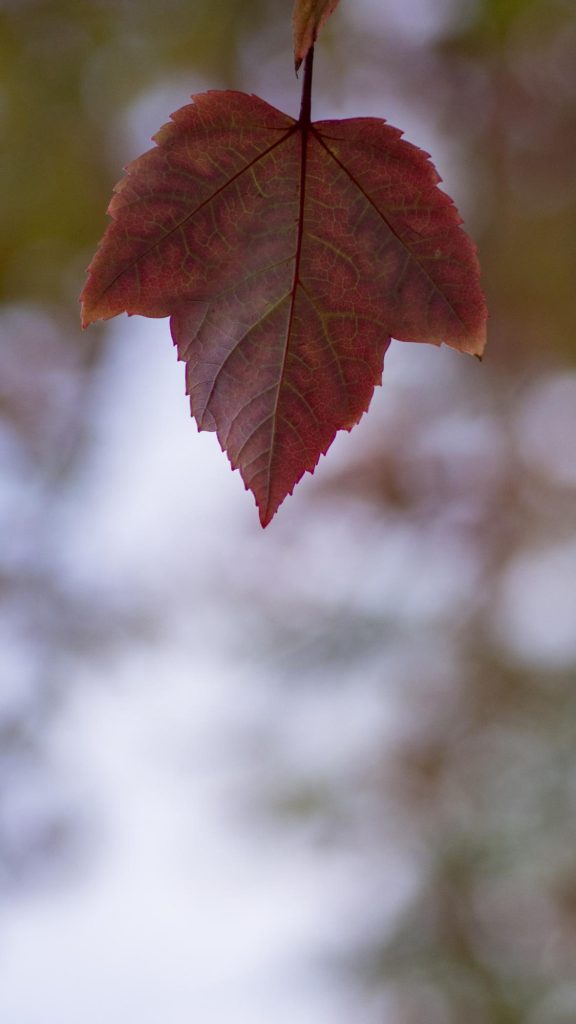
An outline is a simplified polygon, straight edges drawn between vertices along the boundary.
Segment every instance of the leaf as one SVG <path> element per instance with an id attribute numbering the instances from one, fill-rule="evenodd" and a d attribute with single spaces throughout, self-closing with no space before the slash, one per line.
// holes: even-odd
<path id="1" fill-rule="evenodd" d="M 297 71 L 316 40 L 319 31 L 338 5 L 339 0 L 295 0 L 293 12 L 293 31 L 295 67 Z"/>
<path id="2" fill-rule="evenodd" d="M 474 247 L 460 228 L 460 218 L 450 198 L 437 188 L 438 176 L 425 153 L 401 139 L 401 132 L 381 120 L 370 118 L 310 123 L 305 110 L 297 122 L 258 98 L 235 92 L 208 92 L 176 112 L 155 137 L 156 146 L 130 165 L 108 208 L 112 219 L 91 265 L 82 297 L 83 325 L 124 312 L 155 317 L 171 316 L 172 336 L 186 368 L 187 391 L 199 430 L 216 430 L 223 449 L 255 497 L 264 526 L 306 470 L 311 472 L 339 429 L 350 429 L 368 408 L 375 385 L 381 383 L 384 354 L 391 338 L 448 345 L 479 356 L 483 351 L 486 317 Z"/>

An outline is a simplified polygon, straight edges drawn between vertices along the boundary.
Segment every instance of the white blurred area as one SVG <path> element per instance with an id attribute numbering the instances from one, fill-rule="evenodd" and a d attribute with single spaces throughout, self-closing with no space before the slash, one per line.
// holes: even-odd
<path id="1" fill-rule="evenodd" d="M 68 694 L 48 736 L 51 767 L 91 825 L 79 866 L 63 877 L 18 893 L 4 905 L 0 959 L 0 1019 L 7 1024 L 76 1024 L 76 1020 L 180 1024 L 199 1017 L 208 1024 L 350 1020 L 350 993 L 321 963 L 357 935 L 390 922 L 412 892 L 421 853 L 410 856 L 391 837 L 375 849 L 355 834 L 324 837 L 306 817 L 299 827 L 284 826 L 254 809 L 255 794 L 304 776 L 342 782 L 373 769 L 382 745 L 417 731 L 460 684 L 448 648 L 435 651 L 429 640 L 407 642 L 406 631 L 442 630 L 482 585 L 481 553 L 466 538 L 475 518 L 465 499 L 468 459 L 481 468 L 487 495 L 502 477 L 502 454 L 490 423 L 478 409 L 443 414 L 415 445 L 407 481 L 435 496 L 427 476 L 445 464 L 442 514 L 431 530 L 416 531 L 397 516 L 379 525 L 368 508 L 351 512 L 341 500 L 313 505 L 310 495 L 332 469 L 344 468 L 380 435 L 387 446 L 413 402 L 459 387 L 460 359 L 455 353 L 394 344 L 387 360 L 383 389 L 377 389 L 370 413 L 352 435 L 341 435 L 312 478 L 305 479 L 266 531 L 261 531 L 252 499 L 220 451 L 214 435 L 198 434 L 188 415 L 181 365 L 177 364 L 165 322 L 123 319 L 114 327 L 108 357 L 93 394 L 92 443 L 79 483 L 63 493 L 51 523 L 51 556 L 77 592 L 160 610 L 151 633 L 91 661 L 71 660 Z M 575 657 L 574 539 L 565 550 L 522 553 L 504 574 L 493 629 L 512 659 L 561 662 Z M 298 631 L 312 608 L 338 620 L 338 615 L 390 616 L 400 639 L 381 644 L 377 659 L 318 666 L 304 649 L 300 676 L 293 649 L 267 648 L 259 620 L 281 618 L 288 602 Z M 537 401 L 518 401 L 521 445 L 546 430 L 554 437 L 570 411 L 560 401 L 573 384 L 563 377 L 543 386 Z M 558 446 L 546 471 L 571 484 L 570 455 Z M 459 503 L 450 503 L 450 471 L 460 480 Z M 369 897 L 375 885 L 379 892 L 377 913 Z M 26 817 L 26 793 L 16 816 Z M 381 891 L 380 876 L 394 880 Z M 409 676 L 422 682 L 403 689 Z"/>
<path id="2" fill-rule="evenodd" d="M 382 725 L 381 701 L 373 684 L 353 680 L 334 693 L 302 689 L 293 694 L 278 688 L 273 657 L 268 675 L 249 639 L 255 616 L 243 591 L 252 589 L 255 606 L 284 585 L 340 602 L 350 585 L 334 553 L 343 525 L 323 522 L 324 542 L 313 549 L 298 512 L 285 505 L 282 518 L 263 533 L 252 501 L 211 435 L 196 433 L 183 392 L 183 366 L 177 364 L 165 322 L 125 319 L 114 326 L 109 358 L 95 388 L 92 448 L 79 483 L 63 495 L 51 522 L 51 556 L 70 585 L 81 593 L 160 608 L 158 633 L 122 647 L 119 654 L 72 662 L 69 692 L 48 736 L 51 771 L 90 824 L 87 849 L 70 875 L 16 894 L 4 907 L 0 959 L 0 1019 L 7 1024 L 63 1024 L 94 1021 L 180 1024 L 198 1017 L 211 1024 L 341 1020 L 346 1000 L 331 976 L 325 983 L 311 970 L 316 958 L 340 947 L 344 919 L 346 940 L 365 917 L 350 879 L 358 854 L 339 843 L 333 852 L 304 830 L 280 830 L 249 814 L 251 795 L 276 772 L 344 771 L 362 757 Z M 36 778 L 13 811 L 24 829 L 27 800 L 44 800 Z M 404 873 L 398 864 L 396 891 L 384 902 L 395 908 Z M 240 662 L 234 652 L 235 644 L 245 649 Z"/>

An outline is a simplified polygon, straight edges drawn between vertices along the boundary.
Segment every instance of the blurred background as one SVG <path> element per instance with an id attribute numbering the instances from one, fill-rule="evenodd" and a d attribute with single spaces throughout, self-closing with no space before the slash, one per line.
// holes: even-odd
<path id="1" fill-rule="evenodd" d="M 122 166 L 149 146 L 150 137 L 193 92 L 222 87 L 254 92 L 293 115 L 300 107 L 285 0 L 0 0 L 0 275 L 0 1020 L 5 1024 L 190 1024 L 269 1024 L 574 1024 L 576 1010 L 576 6 L 567 0 L 344 0 L 317 45 L 314 109 L 316 117 L 384 116 L 432 156 L 479 247 L 491 319 L 487 354 L 482 364 L 449 350 L 393 342 L 369 414 L 299 486 L 264 533 L 237 473 L 232 473 L 213 436 L 195 431 L 166 322 L 125 318 L 81 332 L 77 300 Z"/>

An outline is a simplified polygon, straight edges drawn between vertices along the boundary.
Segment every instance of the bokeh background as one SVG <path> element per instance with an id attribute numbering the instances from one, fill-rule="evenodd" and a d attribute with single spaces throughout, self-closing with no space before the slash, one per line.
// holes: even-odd
<path id="1" fill-rule="evenodd" d="M 576 1007 L 576 7 L 571 0 L 342 0 L 317 49 L 314 108 L 317 117 L 384 116 L 430 153 L 479 247 L 491 317 L 489 347 L 483 364 L 448 350 L 394 342 L 369 413 L 351 435 L 342 435 L 263 533 L 252 502 L 211 436 L 196 433 L 166 322 L 126 318 L 81 332 L 77 300 L 114 181 L 172 111 L 205 88 L 242 88 L 296 114 L 300 89 L 293 75 L 287 0 L 0 0 L 0 274 L 0 1020 L 5 1024 L 190 1024 L 269 1024 L 574 1024 Z"/>

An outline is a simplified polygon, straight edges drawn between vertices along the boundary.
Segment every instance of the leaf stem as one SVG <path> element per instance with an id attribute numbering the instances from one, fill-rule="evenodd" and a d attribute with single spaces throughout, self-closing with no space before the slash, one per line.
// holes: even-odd
<path id="1" fill-rule="evenodd" d="M 299 121 L 300 126 L 306 128 L 310 125 L 311 121 L 312 72 L 313 68 L 314 46 L 311 46 L 305 58 L 304 73 Z"/>

